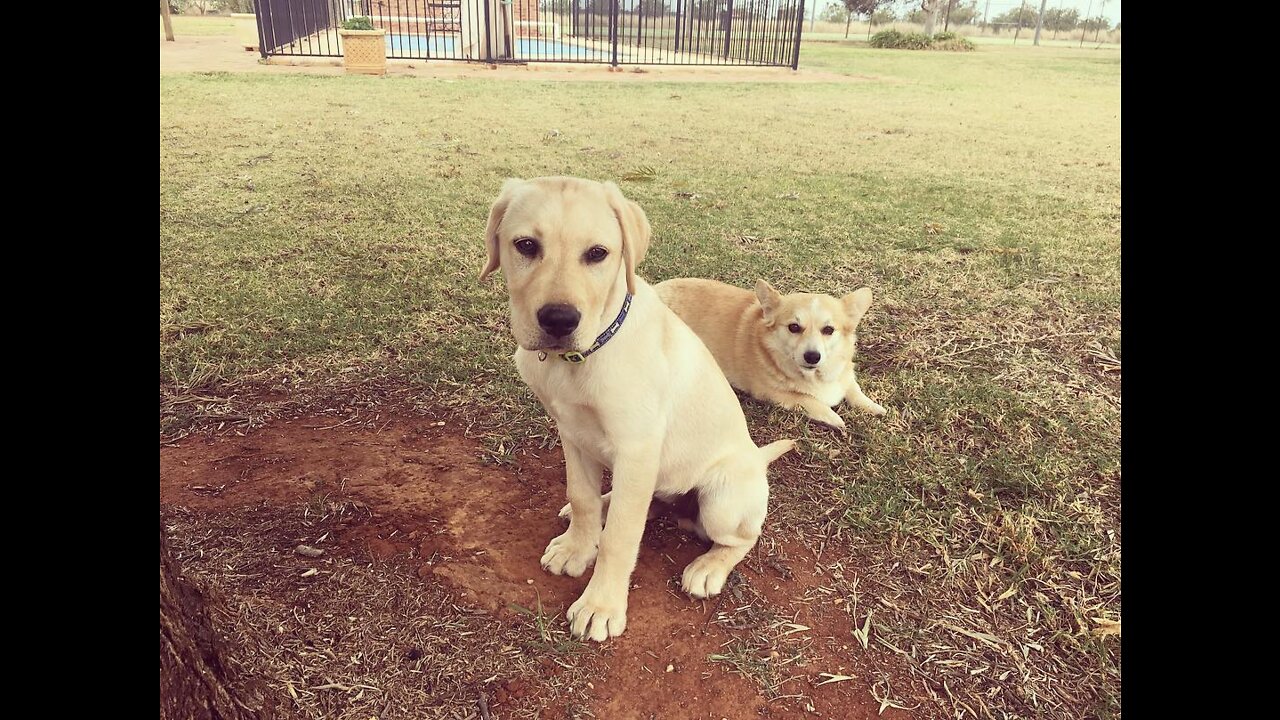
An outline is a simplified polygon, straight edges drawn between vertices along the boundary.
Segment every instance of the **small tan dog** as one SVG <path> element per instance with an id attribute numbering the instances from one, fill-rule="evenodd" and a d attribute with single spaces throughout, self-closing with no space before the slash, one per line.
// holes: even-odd
<path id="1" fill-rule="evenodd" d="M 854 407 L 878 416 L 886 413 L 884 408 L 867 397 L 857 382 L 852 363 L 856 348 L 856 329 L 872 302 L 872 290 L 864 287 L 839 299 L 821 294 L 799 293 L 783 296 L 762 279 L 757 282 L 755 293 L 712 280 L 680 277 L 653 286 L 661 299 L 702 339 L 733 386 L 757 398 L 787 407 L 802 409 L 813 419 L 843 431 L 846 422 L 831 409 L 844 400 Z"/>
<path id="2" fill-rule="evenodd" d="M 566 614 L 574 635 L 600 641 L 622 634 L 626 626 L 629 584 L 652 498 L 673 499 L 695 492 L 699 511 L 694 528 L 715 545 L 684 568 L 681 588 L 696 599 L 720 594 L 731 571 L 756 543 L 768 508 L 767 465 L 795 446 L 790 439 L 759 447 L 752 441 L 739 401 L 707 348 L 636 273 L 650 242 L 650 225 L 641 207 L 624 197 L 615 184 L 564 177 L 507 180 L 490 212 L 485 238 L 488 260 L 480 279 L 501 268 L 508 289 L 511 330 L 519 346 L 514 357 L 516 368 L 558 426 L 566 463 L 569 528 L 549 543 L 540 564 L 551 573 L 581 576 L 594 561 L 596 567 L 584 591 Z M 612 469 L 612 493 L 601 496 L 603 469 Z"/>

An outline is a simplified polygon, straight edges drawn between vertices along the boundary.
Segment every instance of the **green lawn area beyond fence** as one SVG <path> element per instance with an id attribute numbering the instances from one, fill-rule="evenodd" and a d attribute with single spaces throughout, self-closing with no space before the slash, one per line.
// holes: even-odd
<path id="1" fill-rule="evenodd" d="M 762 276 L 780 290 L 840 294 L 868 284 L 876 299 L 859 332 L 861 386 L 891 413 L 881 421 L 853 415 L 846 438 L 806 424 L 799 413 L 745 403 L 754 437 L 803 437 L 802 452 L 776 475 L 770 522 L 838 533 L 862 579 L 863 602 L 875 607 L 873 652 L 913 668 L 902 692 L 941 698 L 918 717 L 954 716 L 961 704 L 980 717 L 1119 717 L 1120 640 L 1102 627 L 1121 616 L 1120 489 L 1120 50 L 1016 48 L 985 46 L 972 53 L 884 51 L 831 43 L 805 43 L 800 67 L 852 76 L 843 83 L 589 82 L 455 78 L 320 76 L 286 73 L 161 75 L 160 83 L 160 372 L 162 433 L 177 433 L 220 413 L 253 416 L 264 391 L 300 398 L 370 386 L 408 388 L 416 401 L 462 414 L 498 462 L 554 436 L 552 428 L 513 370 L 503 282 L 477 283 L 486 213 L 504 178 L 564 174 L 614 180 L 649 214 L 655 237 L 641 272 L 650 282 L 693 275 L 748 286 Z"/>

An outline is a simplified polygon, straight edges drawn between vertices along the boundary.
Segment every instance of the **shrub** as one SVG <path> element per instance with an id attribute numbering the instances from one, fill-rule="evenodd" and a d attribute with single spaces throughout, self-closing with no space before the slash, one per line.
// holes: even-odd
<path id="1" fill-rule="evenodd" d="M 874 34 L 870 41 L 870 46 L 878 48 L 907 49 L 927 49 L 931 47 L 932 41 L 928 36 L 918 33 L 902 33 L 896 30 L 887 30 Z"/>
<path id="2" fill-rule="evenodd" d="M 343 21 L 342 28 L 348 30 L 373 30 L 375 29 L 369 17 L 365 16 L 356 16 Z"/>
<path id="3" fill-rule="evenodd" d="M 944 40 L 935 40 L 932 49 L 944 51 L 955 51 L 964 52 L 977 50 L 975 44 L 966 38 L 960 37 Z"/>
<path id="4" fill-rule="evenodd" d="M 928 49 L 932 46 L 933 42 L 930 37 L 921 33 L 908 33 L 903 36 L 899 47 L 903 49 L 910 49 L 917 50 Z"/>
<path id="5" fill-rule="evenodd" d="M 869 41 L 870 47 L 881 48 L 898 48 L 903 34 L 896 30 L 891 29 L 875 33 Z"/>
<path id="6" fill-rule="evenodd" d="M 879 32 L 872 36 L 870 43 L 871 47 L 882 48 L 920 50 L 932 49 L 952 51 L 970 51 L 976 49 L 972 42 L 953 33 L 938 33 L 934 38 L 918 33 L 903 33 L 892 29 Z"/>

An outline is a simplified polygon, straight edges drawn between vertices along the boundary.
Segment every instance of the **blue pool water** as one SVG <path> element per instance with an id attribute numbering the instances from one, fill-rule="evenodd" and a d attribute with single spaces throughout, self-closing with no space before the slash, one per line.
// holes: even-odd
<path id="1" fill-rule="evenodd" d="M 458 35 L 388 35 L 386 39 L 389 57 L 440 58 L 459 58 Z M 516 58 L 525 60 L 552 59 L 600 60 L 609 59 L 608 49 L 598 49 L 567 44 L 544 38 L 518 38 L 515 50 Z"/>

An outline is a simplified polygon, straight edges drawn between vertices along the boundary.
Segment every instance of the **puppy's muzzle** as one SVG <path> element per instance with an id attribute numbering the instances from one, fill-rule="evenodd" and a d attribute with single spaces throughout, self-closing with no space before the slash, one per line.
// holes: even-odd
<path id="1" fill-rule="evenodd" d="M 548 304 L 539 309 L 536 316 L 540 327 L 551 337 L 561 339 L 571 334 L 577 328 L 581 318 L 581 314 L 576 308 L 565 304 Z"/>

